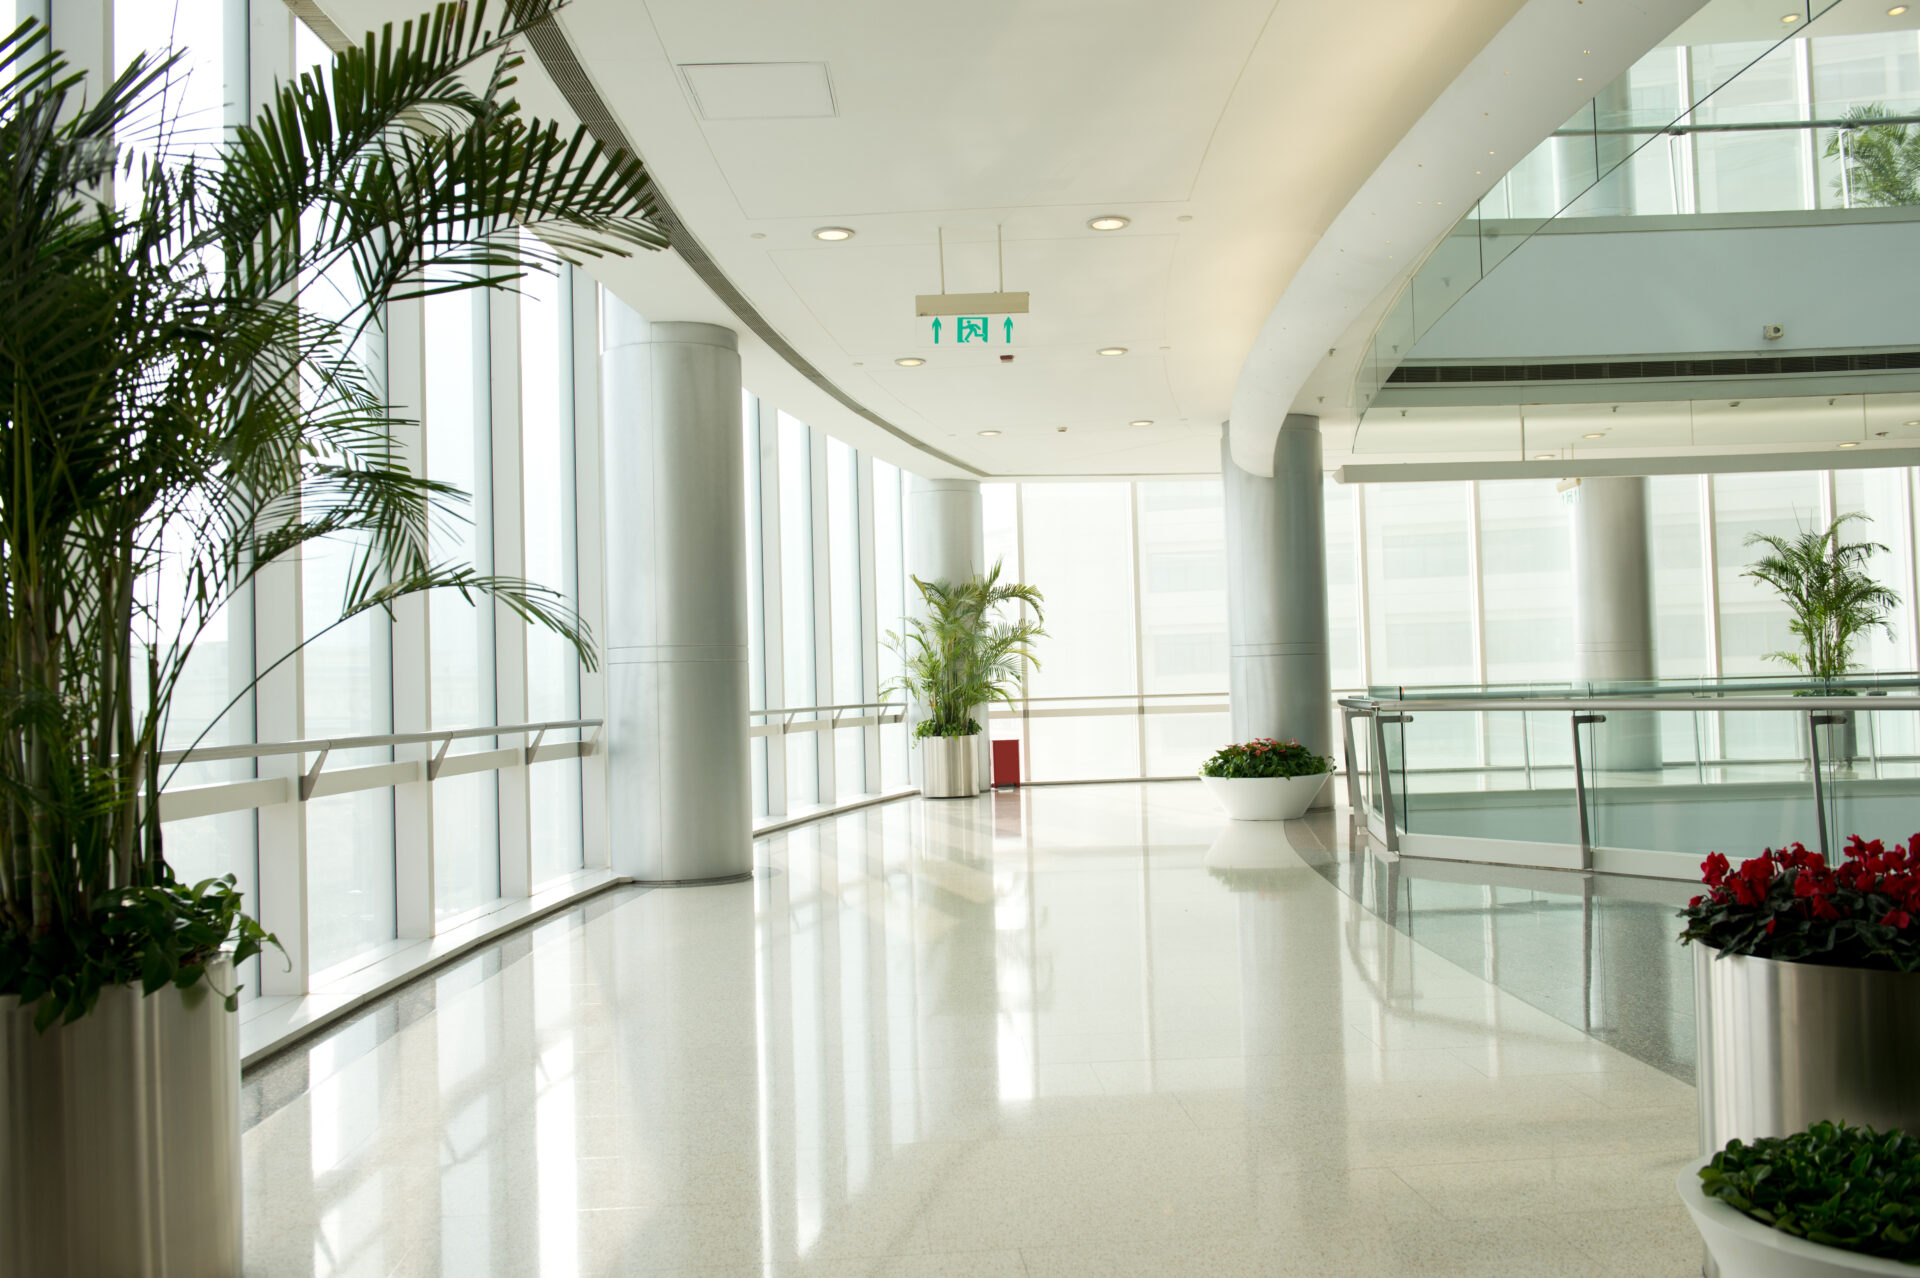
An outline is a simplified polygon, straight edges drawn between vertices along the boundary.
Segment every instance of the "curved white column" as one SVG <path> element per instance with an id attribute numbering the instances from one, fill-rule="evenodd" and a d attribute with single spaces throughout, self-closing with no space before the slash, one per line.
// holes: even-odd
<path id="1" fill-rule="evenodd" d="M 905 495 L 906 565 L 909 574 L 920 579 L 958 581 L 985 573 L 991 566 L 986 561 L 982 496 L 978 481 L 910 476 Z M 991 788 L 990 732 L 981 732 L 977 772 L 981 792 Z M 922 612 L 918 591 L 908 584 L 908 607 L 915 615 Z M 916 746 L 912 766 L 917 772 L 921 762 Z M 983 729 L 987 726 L 985 718 L 978 713 Z"/>
<path id="2" fill-rule="evenodd" d="M 751 872 L 751 778 L 748 742 L 748 626 L 740 360 L 733 331 L 702 323 L 649 323 L 609 294 L 603 324 L 603 419 L 607 582 L 608 768 L 612 867 L 645 882 L 701 882 L 743 877 Z"/>
<path id="3" fill-rule="evenodd" d="M 1574 673 L 1577 683 L 1605 685 L 1651 680 L 1656 676 L 1645 477 L 1582 478 L 1576 492 L 1574 519 Z M 1661 764 L 1656 715 L 1614 712 L 1606 724 L 1594 727 L 1595 766 L 1614 769 L 1653 769 Z"/>
<path id="4" fill-rule="evenodd" d="M 1316 417 L 1288 415 L 1275 443 L 1271 479 L 1247 473 L 1234 460 L 1229 439 L 1222 442 L 1229 589 L 1230 691 L 1235 741 L 1263 737 L 1295 739 L 1319 754 L 1332 755 L 1331 694 L 1327 621 L 1321 437 Z M 1330 802 L 1331 786 L 1321 800 Z"/>

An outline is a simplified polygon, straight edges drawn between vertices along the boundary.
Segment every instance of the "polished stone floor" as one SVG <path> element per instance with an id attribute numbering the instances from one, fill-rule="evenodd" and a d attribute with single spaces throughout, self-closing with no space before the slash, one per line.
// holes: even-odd
<path id="1" fill-rule="evenodd" d="M 1339 814 L 1282 826 L 1224 823 L 1196 783 L 1052 787 L 958 801 L 891 803 L 763 839 L 754 882 L 699 890 L 618 890 L 445 971 L 319 1041 L 249 1073 L 244 1142 L 250 1275 L 1373 1275 L 1686 1275 L 1698 1272 L 1698 1246 L 1672 1185 L 1696 1144 L 1693 1090 L 1684 1080 L 1692 1018 L 1674 995 L 1670 905 L 1632 884 L 1434 879 L 1345 846 Z"/>

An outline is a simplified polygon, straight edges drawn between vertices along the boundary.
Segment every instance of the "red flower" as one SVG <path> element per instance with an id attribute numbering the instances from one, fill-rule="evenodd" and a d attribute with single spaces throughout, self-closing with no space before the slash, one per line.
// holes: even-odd
<path id="1" fill-rule="evenodd" d="M 1834 906 L 1829 898 L 1824 896 L 1815 896 L 1812 900 L 1813 915 L 1817 919 L 1830 920 L 1841 918 L 1841 912 Z"/>
<path id="2" fill-rule="evenodd" d="M 1726 879 L 1729 869 L 1728 859 L 1718 852 L 1710 853 L 1702 865 L 1703 879 L 1707 886 L 1719 887 Z"/>
<path id="3" fill-rule="evenodd" d="M 1903 929 L 1911 923 L 1911 917 L 1907 911 L 1903 909 L 1896 908 L 1887 912 L 1883 917 L 1883 922 L 1897 929 Z"/>

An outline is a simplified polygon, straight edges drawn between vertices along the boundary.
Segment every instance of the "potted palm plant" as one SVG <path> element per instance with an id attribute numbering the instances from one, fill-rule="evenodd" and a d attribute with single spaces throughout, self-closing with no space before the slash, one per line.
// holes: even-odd
<path id="1" fill-rule="evenodd" d="M 901 657 L 903 672 L 887 684 L 883 694 L 901 693 L 923 711 L 912 732 L 922 751 L 922 795 L 939 798 L 972 796 L 982 789 L 978 766 L 981 724 L 977 716 L 995 701 L 1011 705 L 1027 670 L 1039 666 L 1031 642 L 1044 636 L 1041 593 L 1030 585 L 1000 582 L 1001 566 L 997 561 L 988 574 L 957 582 L 913 578 L 926 614 L 906 619 L 904 632 L 888 632 L 887 643 Z M 1016 604 L 1032 614 L 1010 621 L 999 616 L 1001 609 Z"/>
<path id="2" fill-rule="evenodd" d="M 522 0 L 490 26 L 483 1 L 442 7 L 279 88 L 255 121 L 216 143 L 183 144 L 173 92 L 181 55 L 137 58 L 95 98 L 32 22 L 0 41 L 0 456 L 0 800 L 9 837 L 0 842 L 0 1274 L 240 1274 L 239 1106 L 235 966 L 271 940 L 246 915 L 232 877 L 187 885 L 169 869 L 156 800 L 170 705 L 201 632 L 262 570 L 322 537 L 354 557 L 339 620 L 442 586 L 498 600 L 526 620 L 565 633 L 591 664 L 591 642 L 560 595 L 430 557 L 428 527 L 463 517 L 464 493 L 409 472 L 403 435 L 419 428 L 385 402 L 359 355 L 392 302 L 445 290 L 500 286 L 583 255 L 662 247 L 652 190 L 637 161 L 521 114 L 512 96 L 515 41 L 550 16 L 550 0 Z M 162 558 L 187 599 L 153 606 Z"/>
<path id="3" fill-rule="evenodd" d="M 1878 627 L 1893 635 L 1889 615 L 1899 603 L 1898 593 L 1874 580 L 1865 569 L 1873 556 L 1887 549 L 1878 543 L 1842 541 L 1841 533 L 1848 522 L 1869 518 L 1859 511 L 1839 514 L 1825 530 L 1803 529 L 1793 538 L 1758 532 L 1747 535 L 1746 546 L 1765 546 L 1769 552 L 1748 566 L 1743 574 L 1772 586 L 1793 613 L 1788 628 L 1801 645 L 1798 649 L 1765 654 L 1818 681 L 1807 693 L 1847 694 L 1833 685 L 1855 667 L 1854 652 L 1858 639 Z M 1855 724 L 1850 711 L 1837 723 L 1817 727 L 1823 760 L 1848 761 L 1855 757 Z"/>

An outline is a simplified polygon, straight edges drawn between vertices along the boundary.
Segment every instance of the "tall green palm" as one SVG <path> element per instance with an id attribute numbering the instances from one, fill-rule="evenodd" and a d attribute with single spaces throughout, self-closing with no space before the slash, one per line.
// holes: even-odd
<path id="1" fill-rule="evenodd" d="M 1855 107 L 1845 115 L 1846 125 L 1832 133 L 1824 154 L 1842 160 L 1843 173 L 1834 179 L 1834 192 L 1853 206 L 1920 206 L 1920 131 L 1906 124 L 1886 123 L 1889 113 L 1884 105 L 1876 103 Z"/>
<path id="2" fill-rule="evenodd" d="M 905 633 L 889 632 L 886 643 L 902 657 L 903 673 L 887 683 L 882 695 L 903 694 L 924 707 L 928 716 L 915 726 L 916 736 L 962 737 L 981 730 L 972 713 L 977 708 L 997 701 L 1011 705 L 1027 670 L 1040 666 L 1031 641 L 1044 637 L 1041 592 L 1029 585 L 999 582 L 1002 565 L 997 561 L 988 574 L 958 582 L 913 580 L 926 606 L 926 616 L 907 618 Z M 1002 608 L 1020 604 L 1032 614 L 1010 622 L 998 615 Z"/>
<path id="3" fill-rule="evenodd" d="M 1841 541 L 1841 532 L 1848 522 L 1869 518 L 1858 511 L 1838 515 L 1825 530 L 1803 529 L 1793 538 L 1758 532 L 1747 535 L 1744 545 L 1767 547 L 1770 552 L 1747 567 L 1743 574 L 1774 587 L 1793 614 L 1788 630 L 1801 642 L 1800 650 L 1765 654 L 1824 682 L 1841 677 L 1854 667 L 1854 645 L 1859 637 L 1878 627 L 1893 635 L 1889 612 L 1899 604 L 1899 594 L 1869 577 L 1865 567 L 1873 556 L 1887 549 L 1877 543 Z"/>
<path id="4" fill-rule="evenodd" d="M 441 6 L 280 87 L 258 117 L 214 146 L 182 146 L 174 90 L 182 56 L 139 57 L 95 98 L 31 21 L 0 41 L 0 585 L 0 885 L 0 991 L 41 1003 L 42 1022 L 84 1014 L 106 982 L 193 983 L 211 951 L 238 936 L 242 958 L 265 937 L 241 915 L 232 883 L 176 884 L 164 857 L 155 794 L 167 709 L 201 632 L 266 566 L 323 537 L 354 548 L 339 621 L 434 587 L 495 598 L 527 621 L 564 633 L 592 663 L 591 639 L 560 594 L 433 557 L 428 531 L 465 518 L 466 493 L 409 472 L 402 437 L 420 427 L 389 405 L 361 356 L 391 302 L 452 290 L 499 286 L 586 256 L 664 247 L 649 179 L 634 157 L 605 151 L 583 132 L 524 117 L 513 97 L 516 39 L 551 16 L 552 0 L 516 0 L 495 25 L 482 1 Z M 153 605 L 162 557 L 186 597 Z"/>

